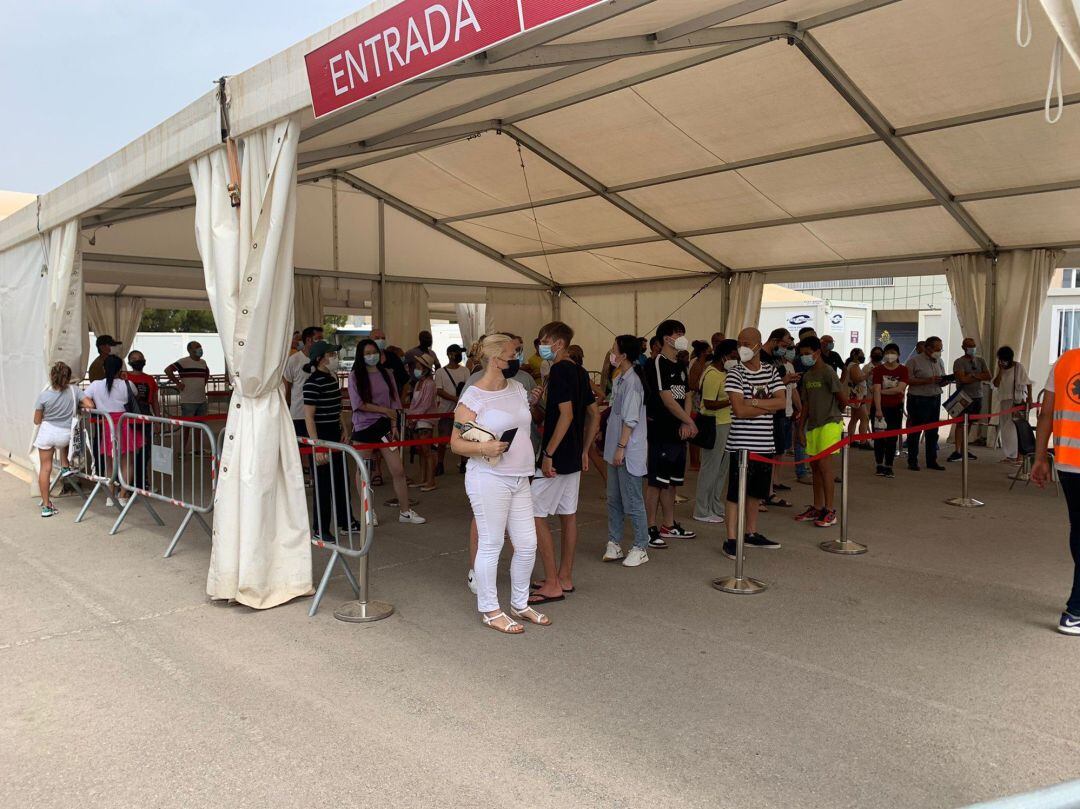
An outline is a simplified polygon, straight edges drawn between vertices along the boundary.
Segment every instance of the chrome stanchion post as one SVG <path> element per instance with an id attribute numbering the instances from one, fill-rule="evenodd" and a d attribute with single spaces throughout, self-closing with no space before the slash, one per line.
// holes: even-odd
<path id="1" fill-rule="evenodd" d="M 373 622 L 389 617 L 394 611 L 393 605 L 387 602 L 376 600 L 368 600 L 369 588 L 368 580 L 369 558 L 367 553 L 359 558 L 357 574 L 357 582 L 361 593 L 357 600 L 344 603 L 334 611 L 334 618 L 346 622 Z"/>
<path id="2" fill-rule="evenodd" d="M 950 505 L 966 508 L 974 508 L 984 506 L 983 502 L 969 496 L 969 450 L 968 446 L 969 416 L 966 412 L 963 417 L 963 429 L 961 449 L 962 457 L 961 473 L 962 477 L 962 490 L 960 498 L 951 498 L 944 501 Z"/>
<path id="3" fill-rule="evenodd" d="M 856 555 L 868 552 L 867 546 L 848 539 L 849 510 L 849 446 L 846 442 L 841 449 L 841 480 L 840 525 L 840 535 L 838 539 L 830 540 L 819 543 L 819 548 L 824 551 L 842 555 Z"/>
<path id="4" fill-rule="evenodd" d="M 744 576 L 744 548 L 745 542 L 748 463 L 748 450 L 739 450 L 739 464 L 738 503 L 736 549 L 736 569 L 734 577 L 723 577 L 712 580 L 712 586 L 716 589 L 727 593 L 740 594 L 754 594 L 764 591 L 768 586 L 759 580 Z"/>

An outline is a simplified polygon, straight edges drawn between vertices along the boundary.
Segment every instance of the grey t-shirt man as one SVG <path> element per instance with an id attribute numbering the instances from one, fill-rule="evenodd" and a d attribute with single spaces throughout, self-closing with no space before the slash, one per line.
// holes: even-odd
<path id="1" fill-rule="evenodd" d="M 985 373 L 989 370 L 984 360 L 980 357 L 972 357 L 965 355 L 955 360 L 953 364 L 953 374 L 973 375 Z M 964 384 L 958 383 L 958 389 L 966 394 L 972 399 L 981 399 L 983 394 L 983 382 L 975 378 L 972 382 Z"/>
<path id="2" fill-rule="evenodd" d="M 945 375 L 944 367 L 940 359 L 934 359 L 924 354 L 915 353 L 908 361 L 907 366 L 910 377 L 924 379 Z M 924 385 L 913 385 L 908 388 L 908 396 L 940 396 L 943 388 L 938 384 L 926 384 Z"/>
<path id="3" fill-rule="evenodd" d="M 75 414 L 76 400 L 82 398 L 77 388 L 70 386 L 62 390 L 58 391 L 51 387 L 44 390 L 38 395 L 34 410 L 43 410 L 43 421 L 62 428 L 68 428 Z"/>

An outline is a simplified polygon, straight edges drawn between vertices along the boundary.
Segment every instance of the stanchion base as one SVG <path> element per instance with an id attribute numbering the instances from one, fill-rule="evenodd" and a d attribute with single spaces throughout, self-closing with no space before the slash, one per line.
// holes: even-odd
<path id="1" fill-rule="evenodd" d="M 985 505 L 983 502 L 973 498 L 956 497 L 945 500 L 945 503 L 950 505 L 965 508 L 974 508 L 981 507 Z"/>
<path id="2" fill-rule="evenodd" d="M 730 577 L 717 578 L 712 581 L 712 587 L 722 592 L 737 594 L 754 594 L 759 593 L 767 589 L 768 585 L 761 581 L 748 577 L 739 578 L 732 576 Z"/>
<path id="3" fill-rule="evenodd" d="M 850 540 L 835 539 L 819 543 L 819 548 L 824 551 L 836 554 L 845 555 L 856 555 L 865 553 L 869 550 L 867 546 Z"/>
<path id="4" fill-rule="evenodd" d="M 394 607 L 390 603 L 375 600 L 364 602 L 354 600 L 344 603 L 334 611 L 334 617 L 340 621 L 361 623 L 377 621 L 389 617 L 394 611 Z"/>

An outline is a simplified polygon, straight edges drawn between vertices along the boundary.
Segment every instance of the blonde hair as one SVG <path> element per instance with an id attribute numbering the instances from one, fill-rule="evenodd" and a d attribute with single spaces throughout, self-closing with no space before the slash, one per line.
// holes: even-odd
<path id="1" fill-rule="evenodd" d="M 62 390 L 67 387 L 70 382 L 72 374 L 71 368 L 65 363 L 57 361 L 51 368 L 49 374 L 51 387 L 56 390 Z"/>
<path id="2" fill-rule="evenodd" d="M 481 346 L 481 352 L 485 362 L 500 355 L 504 349 L 505 345 L 513 342 L 512 338 L 505 334 L 497 333 L 498 334 L 487 335 L 483 340 Z"/>

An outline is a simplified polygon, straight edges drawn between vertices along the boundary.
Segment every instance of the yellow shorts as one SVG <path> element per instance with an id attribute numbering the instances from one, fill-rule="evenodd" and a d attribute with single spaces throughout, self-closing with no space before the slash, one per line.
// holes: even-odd
<path id="1" fill-rule="evenodd" d="M 815 456 L 841 441 L 843 430 L 842 424 L 837 422 L 829 423 L 808 431 L 806 435 L 806 451 L 808 456 Z M 840 452 L 838 447 L 832 454 Z"/>

